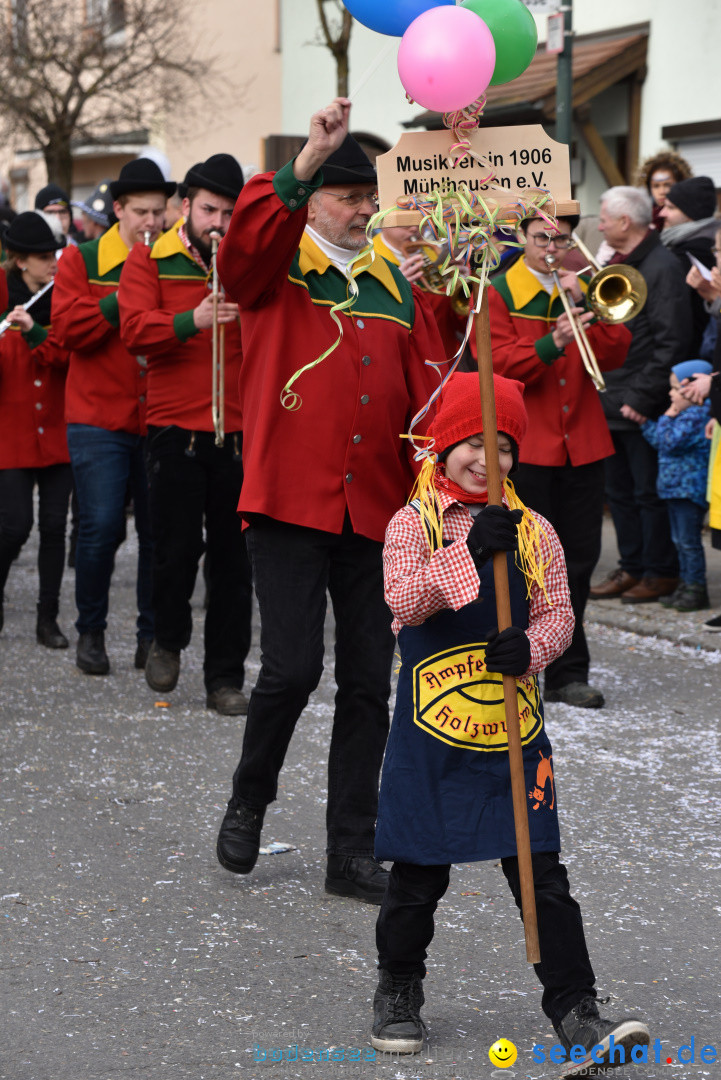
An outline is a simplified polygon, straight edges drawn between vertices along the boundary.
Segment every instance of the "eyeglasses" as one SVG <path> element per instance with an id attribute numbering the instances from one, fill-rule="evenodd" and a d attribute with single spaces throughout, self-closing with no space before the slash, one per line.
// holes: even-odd
<path id="1" fill-rule="evenodd" d="M 552 241 L 559 250 L 568 250 L 573 246 L 574 242 L 571 236 L 562 236 L 548 235 L 544 233 L 529 234 L 527 236 L 529 240 L 533 240 L 536 245 L 542 248 L 547 248 Z"/>
<path id="2" fill-rule="evenodd" d="M 337 200 L 343 202 L 351 209 L 358 209 L 365 201 L 369 201 L 377 211 L 379 207 L 378 196 L 376 192 L 362 192 L 364 193 L 355 192 L 345 195 L 339 195 L 325 189 L 319 189 L 319 194 L 328 194 Z"/>

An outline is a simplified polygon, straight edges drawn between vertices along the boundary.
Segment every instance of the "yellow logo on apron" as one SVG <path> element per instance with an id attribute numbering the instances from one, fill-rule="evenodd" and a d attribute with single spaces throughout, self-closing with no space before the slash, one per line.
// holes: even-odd
<path id="1" fill-rule="evenodd" d="M 431 735 L 450 745 L 484 751 L 506 750 L 508 744 L 503 689 L 502 674 L 487 672 L 485 661 L 485 643 L 476 643 L 438 653 L 425 659 L 413 668 L 414 722 Z M 543 725 L 537 676 L 516 679 L 522 744 L 528 743 L 539 733 Z"/>

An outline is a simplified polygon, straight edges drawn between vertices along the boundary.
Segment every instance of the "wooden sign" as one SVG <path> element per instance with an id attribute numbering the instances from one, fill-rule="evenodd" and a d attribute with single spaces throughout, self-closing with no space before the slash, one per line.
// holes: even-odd
<path id="1" fill-rule="evenodd" d="M 439 131 L 404 133 L 393 148 L 376 159 L 380 207 L 383 211 L 397 204 L 397 200 L 415 196 L 422 197 L 434 191 L 451 194 L 462 185 L 481 197 L 492 209 L 499 205 L 511 205 L 540 191 L 550 192 L 554 201 L 546 206 L 554 216 L 579 213 L 579 203 L 571 198 L 569 147 L 550 138 L 541 125 L 520 125 L 511 127 L 475 129 L 468 137 L 474 156 L 467 155 L 454 169 L 449 153 L 454 141 L 452 133 L 445 129 Z M 383 226 L 406 225 L 420 220 L 419 211 L 398 209 L 384 218 Z"/>

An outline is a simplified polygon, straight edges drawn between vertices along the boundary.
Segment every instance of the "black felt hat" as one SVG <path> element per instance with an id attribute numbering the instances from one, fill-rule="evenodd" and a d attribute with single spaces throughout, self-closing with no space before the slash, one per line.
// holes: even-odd
<path id="1" fill-rule="evenodd" d="M 232 155 L 220 153 L 211 156 L 204 162 L 197 163 L 189 169 L 185 176 L 181 186 L 184 190 L 184 198 L 189 188 L 200 188 L 236 200 L 244 184 L 242 168 Z"/>
<path id="2" fill-rule="evenodd" d="M 150 159 L 140 157 L 123 166 L 117 179 L 110 184 L 110 190 L 113 200 L 117 200 L 121 195 L 143 192 L 158 191 L 169 197 L 175 193 L 177 186 L 175 182 L 166 182 L 160 169 L 156 163 Z"/>
<path id="3" fill-rule="evenodd" d="M 187 182 L 188 175 L 192 173 L 197 173 L 197 170 L 201 169 L 203 164 L 202 162 L 196 162 L 188 171 L 185 178 L 180 182 L 178 184 L 177 190 L 178 196 L 183 200 L 187 195 L 189 185 Z"/>
<path id="4" fill-rule="evenodd" d="M 692 220 L 699 220 L 713 216 L 717 209 L 716 191 L 713 180 L 707 176 L 698 176 L 675 183 L 668 192 L 666 199 Z"/>
<path id="5" fill-rule="evenodd" d="M 107 179 L 100 182 L 85 202 L 72 202 L 72 206 L 84 213 L 100 226 L 108 227 L 113 213 L 113 200 L 110 189 L 111 181 Z"/>
<path id="6" fill-rule="evenodd" d="M 323 182 L 325 186 L 359 184 L 377 184 L 376 170 L 368 157 L 356 140 L 349 133 L 341 145 L 325 162 L 322 167 Z"/>
<path id="7" fill-rule="evenodd" d="M 10 225 L 2 230 L 1 236 L 3 248 L 22 254 L 29 254 L 53 252 L 60 248 L 65 246 L 66 241 L 64 235 L 60 238 L 55 234 L 41 214 L 34 211 L 27 211 L 17 215 Z"/>
<path id="8" fill-rule="evenodd" d="M 68 194 L 58 185 L 54 183 L 49 183 L 36 194 L 35 201 L 35 209 L 41 210 L 50 205 L 62 205 L 68 209 L 70 206 L 70 200 Z"/>

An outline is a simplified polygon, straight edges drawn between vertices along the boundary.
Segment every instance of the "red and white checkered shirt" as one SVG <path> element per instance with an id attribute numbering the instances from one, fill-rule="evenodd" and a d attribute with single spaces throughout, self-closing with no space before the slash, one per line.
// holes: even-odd
<path id="1" fill-rule="evenodd" d="M 411 506 L 406 506 L 395 514 L 387 528 L 383 553 L 385 598 L 394 616 L 393 631 L 396 635 L 403 625 L 419 625 L 436 612 L 445 609 L 458 610 L 478 598 L 479 578 L 466 542 L 473 520 L 468 508 L 444 491 L 436 490 L 443 512 L 443 537 L 448 545 L 435 551 L 430 559 L 428 542 L 423 530 L 420 514 Z M 546 596 L 536 584 L 532 584 L 529 606 L 529 625 L 526 632 L 531 644 L 531 661 L 526 674 L 536 674 L 564 652 L 571 642 L 575 621 L 571 605 L 564 554 L 558 536 L 548 521 L 534 511 L 530 511 L 541 527 L 540 544 L 544 561 L 551 560 L 545 571 Z"/>

